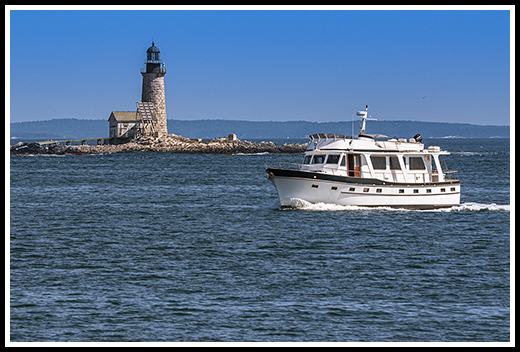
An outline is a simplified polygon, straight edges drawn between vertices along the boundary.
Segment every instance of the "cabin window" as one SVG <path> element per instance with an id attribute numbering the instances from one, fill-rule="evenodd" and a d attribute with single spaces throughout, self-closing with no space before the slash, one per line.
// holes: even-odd
<path id="1" fill-rule="evenodd" d="M 386 157 L 376 156 L 371 156 L 370 158 L 372 162 L 373 168 L 377 170 L 385 170 L 386 168 Z"/>
<path id="2" fill-rule="evenodd" d="M 364 187 L 363 192 L 369 192 L 369 188 L 365 188 Z"/>
<path id="3" fill-rule="evenodd" d="M 431 189 L 427 189 L 426 192 L 427 193 L 432 193 L 432 190 Z"/>
<path id="4" fill-rule="evenodd" d="M 332 186 L 331 189 L 332 190 L 334 191 L 338 189 L 338 187 L 334 186 Z"/>
<path id="5" fill-rule="evenodd" d="M 320 186 L 316 184 L 312 184 L 311 187 L 313 188 L 317 188 Z"/>
<path id="6" fill-rule="evenodd" d="M 422 157 L 410 157 L 409 160 L 409 169 L 412 170 L 422 170 L 426 169 Z"/>
<path id="7" fill-rule="evenodd" d="M 349 190 L 350 192 L 354 192 L 355 190 L 355 188 L 354 187 L 350 187 Z"/>
<path id="8" fill-rule="evenodd" d="M 341 156 L 341 159 L 340 166 L 342 166 L 346 167 L 346 158 L 343 154 L 343 156 Z"/>
<path id="9" fill-rule="evenodd" d="M 390 158 L 389 156 L 390 169 L 393 170 L 401 170 L 400 163 L 399 165 L 399 160 L 397 156 L 391 156 Z"/>
<path id="10" fill-rule="evenodd" d="M 399 193 L 404 193 L 404 189 L 399 189 Z"/>
<path id="11" fill-rule="evenodd" d="M 325 160 L 326 155 L 314 155 L 312 162 L 312 164 L 323 164 Z"/>
<path id="12" fill-rule="evenodd" d="M 309 155 L 306 155 L 304 159 L 303 164 L 310 164 L 311 158 L 313 156 Z"/>
<path id="13" fill-rule="evenodd" d="M 380 188 L 376 189 L 376 193 L 382 193 L 382 189 L 378 189 Z"/>
<path id="14" fill-rule="evenodd" d="M 453 192 L 455 192 L 456 188 L 455 190 L 455 187 L 451 187 L 450 190 Z"/>
<path id="15" fill-rule="evenodd" d="M 414 193 L 419 193 L 419 190 L 418 189 L 414 189 L 413 192 Z"/>
<path id="16" fill-rule="evenodd" d="M 330 155 L 328 155 L 326 162 L 328 164 L 338 164 L 340 155 L 336 155 L 332 154 Z"/>
<path id="17" fill-rule="evenodd" d="M 441 192 L 445 192 L 446 191 L 445 188 L 441 188 L 440 191 Z"/>

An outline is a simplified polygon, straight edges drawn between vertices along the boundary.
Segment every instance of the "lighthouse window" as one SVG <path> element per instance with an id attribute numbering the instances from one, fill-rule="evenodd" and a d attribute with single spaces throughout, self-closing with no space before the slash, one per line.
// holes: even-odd
<path id="1" fill-rule="evenodd" d="M 386 157 L 375 156 L 371 156 L 370 158 L 372 162 L 373 168 L 379 170 L 385 170 L 386 168 Z"/>
<path id="2" fill-rule="evenodd" d="M 412 170 L 424 170 L 425 168 L 425 166 L 422 157 L 410 157 L 409 160 L 409 169 Z"/>
<path id="3" fill-rule="evenodd" d="M 329 164 L 338 164 L 340 155 L 339 157 L 339 155 L 330 154 L 332 155 L 328 155 L 326 163 Z"/>

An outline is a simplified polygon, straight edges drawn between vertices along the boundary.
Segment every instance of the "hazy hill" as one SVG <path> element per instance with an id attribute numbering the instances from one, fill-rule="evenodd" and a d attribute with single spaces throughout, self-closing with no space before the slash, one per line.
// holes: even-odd
<path id="1" fill-rule="evenodd" d="M 190 138 L 210 138 L 226 136 L 231 133 L 235 133 L 240 139 L 275 138 L 303 138 L 314 133 L 334 133 L 347 135 L 358 134 L 360 123 L 356 120 L 352 129 L 352 122 L 326 122 L 322 123 L 302 121 L 277 122 L 269 121 L 259 122 L 227 120 L 168 120 L 168 132 Z M 409 138 L 419 133 L 425 138 L 446 137 L 451 136 L 465 138 L 471 138 L 510 137 L 510 126 L 489 125 L 485 126 L 468 124 L 407 121 L 367 121 L 367 134 L 381 134 L 391 137 L 400 137 Z M 25 139 L 66 139 L 108 137 L 108 121 L 104 120 L 52 119 L 54 120 L 10 123 L 10 136 Z"/>
<path id="2" fill-rule="evenodd" d="M 227 135 L 234 132 L 240 139 L 257 138 L 303 138 L 314 133 L 333 133 L 349 135 L 358 134 L 360 124 L 356 121 L 353 129 L 351 122 L 326 122 L 322 123 L 302 121 L 278 122 L 257 122 L 222 120 L 206 120 L 186 121 L 168 120 L 168 126 L 169 132 L 192 138 L 212 138 Z M 425 138 L 453 136 L 471 138 L 510 137 L 510 126 L 486 126 L 467 124 L 406 121 L 367 121 L 366 133 L 382 134 L 392 137 L 412 137 L 419 132 Z"/>

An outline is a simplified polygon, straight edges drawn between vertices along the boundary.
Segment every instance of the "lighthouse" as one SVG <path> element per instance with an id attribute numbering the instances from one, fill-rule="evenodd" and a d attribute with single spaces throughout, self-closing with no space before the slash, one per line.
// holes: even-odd
<path id="1" fill-rule="evenodd" d="M 152 102 L 155 110 L 155 115 L 157 119 L 156 132 L 156 137 L 161 137 L 168 134 L 167 127 L 167 121 L 165 101 L 165 97 L 164 76 L 166 72 L 164 63 L 160 61 L 160 51 L 152 40 L 152 46 L 149 47 L 146 52 L 146 68 L 141 71 L 143 78 L 141 102 Z"/>

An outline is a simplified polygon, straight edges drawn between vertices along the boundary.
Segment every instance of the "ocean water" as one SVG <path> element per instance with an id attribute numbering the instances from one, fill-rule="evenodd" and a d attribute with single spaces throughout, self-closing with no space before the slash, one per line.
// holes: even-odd
<path id="1" fill-rule="evenodd" d="M 274 166 L 282 162 L 301 162 L 301 155 L 190 155 L 144 152 L 75 156 L 10 156 L 10 342 L 56 341 L 61 342 L 238 342 L 510 342 L 510 139 L 442 139 L 425 141 L 426 145 L 439 145 L 453 154 L 446 158 L 449 168 L 458 170 L 462 186 L 461 206 L 440 210 L 426 211 L 302 204 L 299 209 L 280 209 L 276 191 L 265 176 L 264 164 Z"/>

